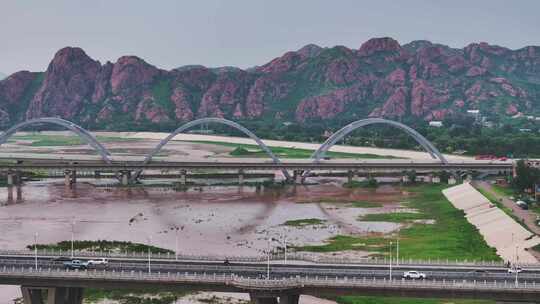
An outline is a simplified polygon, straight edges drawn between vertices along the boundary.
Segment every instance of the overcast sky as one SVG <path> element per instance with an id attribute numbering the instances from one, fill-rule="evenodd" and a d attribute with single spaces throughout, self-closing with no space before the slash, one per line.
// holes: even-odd
<path id="1" fill-rule="evenodd" d="M 81 46 L 90 56 L 103 62 L 112 61 L 123 55 L 136 55 L 161 68 L 169 69 L 188 64 L 202 64 L 208 66 L 238 66 L 244 68 L 263 64 L 289 50 L 295 50 L 308 43 L 314 43 L 323 46 L 343 45 L 356 49 L 369 38 L 391 36 L 403 44 L 414 40 L 425 39 L 461 48 L 471 42 L 485 41 L 515 49 L 530 45 L 540 45 L 540 0 L 507 1 L 499 0 L 452 0 L 363 1 L 359 0 L 270 0 L 266 1 L 248 0 L 139 0 L 124 1 L 106 0 L 1 0 L 0 5 L 0 72 L 11 73 L 20 70 L 44 71 L 57 49 L 67 46 Z"/>

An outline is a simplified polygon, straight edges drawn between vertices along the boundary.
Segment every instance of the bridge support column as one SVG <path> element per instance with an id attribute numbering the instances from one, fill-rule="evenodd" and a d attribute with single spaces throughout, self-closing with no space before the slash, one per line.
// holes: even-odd
<path id="1" fill-rule="evenodd" d="M 30 287 L 22 286 L 21 289 L 23 297 L 23 304 L 45 304 L 43 303 L 51 304 L 82 304 L 83 294 L 83 288 L 56 287 L 45 288 L 43 287 Z M 43 290 L 47 290 L 47 300 L 45 303 L 43 296 Z"/>
<path id="2" fill-rule="evenodd" d="M 19 182 L 16 186 L 16 202 L 18 203 L 22 201 L 22 186 Z"/>
<path id="3" fill-rule="evenodd" d="M 347 175 L 347 181 L 349 184 L 352 183 L 352 182 L 354 178 L 353 172 L 352 170 L 348 170 Z"/>
<path id="4" fill-rule="evenodd" d="M 250 297 L 251 303 L 258 304 L 278 304 L 278 299 L 277 297 L 272 295 L 260 294 L 250 293 Z"/>
<path id="5" fill-rule="evenodd" d="M 401 180 L 403 184 L 404 183 L 409 183 L 410 181 L 409 176 L 405 174 L 406 175 L 403 175 Z"/>
<path id="6" fill-rule="evenodd" d="M 187 171 L 185 170 L 181 170 L 180 173 L 180 184 L 182 185 L 186 185 L 187 183 Z"/>
<path id="7" fill-rule="evenodd" d="M 64 183 L 65 181 L 65 186 L 70 187 L 74 184 L 76 183 L 76 170 L 65 170 L 64 173 L 65 178 Z"/>
<path id="8" fill-rule="evenodd" d="M 14 184 L 14 172 L 10 171 L 8 171 L 7 176 L 7 185 L 9 186 L 13 186 Z"/>
<path id="9" fill-rule="evenodd" d="M 121 180 L 121 185 L 124 186 L 128 186 L 131 178 L 131 171 L 126 170 L 122 170 L 121 172 L 120 170 Z"/>
<path id="10" fill-rule="evenodd" d="M 96 170 L 95 172 L 94 170 L 94 178 L 99 179 L 101 178 L 101 171 Z"/>
<path id="11" fill-rule="evenodd" d="M 280 295 L 279 300 L 279 304 L 298 304 L 300 295 L 296 294 L 288 294 L 286 295 Z"/>
<path id="12" fill-rule="evenodd" d="M 300 170 L 294 170 L 293 173 L 293 182 L 296 184 L 302 184 L 303 182 L 302 171 Z"/>
<path id="13" fill-rule="evenodd" d="M 243 185 L 244 183 L 244 170 L 242 169 L 241 168 L 238 172 L 238 181 L 239 185 Z"/>
<path id="14" fill-rule="evenodd" d="M 450 176 L 448 179 L 448 183 L 449 185 L 453 185 L 457 183 L 457 181 L 455 177 L 454 176 Z"/>
<path id="15" fill-rule="evenodd" d="M 433 176 L 432 179 L 432 183 L 440 183 L 441 181 L 439 176 Z"/>

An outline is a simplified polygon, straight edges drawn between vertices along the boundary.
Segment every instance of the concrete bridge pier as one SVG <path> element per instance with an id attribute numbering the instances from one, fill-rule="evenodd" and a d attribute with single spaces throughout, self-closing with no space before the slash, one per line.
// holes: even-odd
<path id="1" fill-rule="evenodd" d="M 65 185 L 66 187 L 70 187 L 76 183 L 76 170 L 65 170 L 64 173 L 64 179 Z"/>
<path id="2" fill-rule="evenodd" d="M 187 183 L 187 171 L 185 170 L 181 170 L 180 173 L 180 184 L 182 185 L 186 185 Z"/>
<path id="3" fill-rule="evenodd" d="M 26 304 L 82 304 L 83 294 L 83 288 L 53 287 L 48 288 L 40 287 L 32 287 L 22 286 L 21 289 L 23 297 L 23 303 Z M 43 295 L 43 291 L 47 291 L 47 297 L 46 302 Z"/>
<path id="4" fill-rule="evenodd" d="M 121 172 L 120 170 L 120 175 L 121 185 L 124 186 L 128 186 L 130 182 L 131 178 L 131 171 L 127 170 L 122 170 Z"/>
<path id="5" fill-rule="evenodd" d="M 244 170 L 242 169 L 241 168 L 238 172 L 238 183 L 239 185 L 243 185 L 244 183 Z"/>
<path id="6" fill-rule="evenodd" d="M 293 180 L 294 184 L 303 184 L 303 181 L 304 179 L 302 175 L 302 170 L 294 170 L 293 173 Z"/>
<path id="7" fill-rule="evenodd" d="M 9 172 L 8 170 L 7 177 L 7 184 L 8 186 L 12 186 L 14 185 L 14 181 L 15 177 L 14 172 L 10 170 Z"/>

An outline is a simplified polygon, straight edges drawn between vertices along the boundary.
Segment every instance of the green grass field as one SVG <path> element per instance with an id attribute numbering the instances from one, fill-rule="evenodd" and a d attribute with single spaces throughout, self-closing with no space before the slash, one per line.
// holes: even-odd
<path id="1" fill-rule="evenodd" d="M 326 221 L 321 219 L 313 218 L 308 218 L 310 219 L 306 219 L 290 220 L 286 221 L 283 225 L 288 226 L 300 227 L 314 225 L 320 225 L 325 223 Z"/>
<path id="2" fill-rule="evenodd" d="M 359 218 L 360 221 L 381 221 L 390 222 L 403 223 L 409 221 L 426 219 L 430 218 L 424 214 L 420 213 L 408 212 L 395 212 L 393 213 L 387 213 L 367 214 Z"/>
<path id="3" fill-rule="evenodd" d="M 353 207 L 358 208 L 375 208 L 384 206 L 381 203 L 365 201 L 351 200 L 341 198 L 325 197 L 317 197 L 319 198 L 314 198 L 306 200 L 298 201 L 295 203 L 301 204 L 316 203 L 339 204 L 350 204 L 352 208 Z"/>
<path id="4" fill-rule="evenodd" d="M 149 289 L 151 288 L 133 290 L 125 289 L 112 290 L 88 288 L 84 290 L 84 303 L 97 303 L 106 300 L 113 300 L 123 304 L 170 304 L 175 303 L 180 298 L 190 293 L 190 291 L 177 291 L 173 292 L 167 291 L 159 291 L 155 289 Z"/>
<path id="5" fill-rule="evenodd" d="M 495 301 L 487 300 L 473 300 L 451 299 L 435 299 L 413 298 L 385 297 L 359 296 L 342 296 L 344 297 L 339 297 L 335 300 L 340 304 L 495 304 Z"/>
<path id="6" fill-rule="evenodd" d="M 476 228 L 465 219 L 463 212 L 453 207 L 451 203 L 445 198 L 441 191 L 448 186 L 445 185 L 418 185 L 405 187 L 403 190 L 415 193 L 405 205 L 410 208 L 418 210 L 419 214 L 394 216 L 388 215 L 380 215 L 389 221 L 402 222 L 409 222 L 408 226 L 399 232 L 400 247 L 400 257 L 406 259 L 421 259 L 425 260 L 432 259 L 500 261 L 494 248 L 489 247 Z M 328 240 L 328 244 L 317 246 L 309 246 L 297 247 L 297 251 L 330 252 L 349 250 L 369 251 L 374 255 L 387 255 L 392 240 L 395 244 L 396 235 L 388 236 L 376 236 L 337 236 Z M 410 223 L 411 219 L 418 217 L 435 220 L 435 224 L 419 223 Z"/>
<path id="7" fill-rule="evenodd" d="M 256 145 L 244 144 L 239 144 L 223 142 L 203 141 L 191 141 L 189 142 L 206 144 L 219 145 L 234 148 L 236 149 L 230 152 L 230 156 L 241 157 L 256 157 L 267 158 L 268 156 L 265 152 Z M 277 157 L 282 158 L 303 159 L 310 158 L 314 150 L 293 148 L 275 147 L 270 147 L 270 149 Z M 373 159 L 379 159 L 383 158 L 388 159 L 397 157 L 387 156 L 383 156 L 372 154 L 366 154 L 368 153 L 361 154 L 337 152 L 328 151 L 325 155 L 331 158 L 350 158 Z"/>
<path id="8" fill-rule="evenodd" d="M 14 142 L 18 140 L 27 140 L 32 141 L 31 146 L 39 147 L 52 146 L 72 146 L 83 145 L 84 143 L 80 138 L 76 136 L 54 135 L 50 135 L 35 133 L 31 134 L 25 135 L 16 135 L 10 138 L 9 142 Z M 108 142 L 131 141 L 138 140 L 119 137 L 97 136 L 97 140 L 102 143 Z"/>
<path id="9" fill-rule="evenodd" d="M 118 252 L 147 252 L 149 246 L 144 244 L 121 241 L 108 241 L 104 240 L 92 241 L 82 241 L 76 240 L 74 243 L 74 250 L 89 251 L 101 251 L 105 252 L 109 251 Z M 52 250 L 60 250 L 67 251 L 71 250 L 71 241 L 63 241 L 53 244 L 37 244 L 37 248 L 41 250 L 45 249 Z M 165 254 L 169 253 L 174 254 L 174 252 L 170 250 L 159 248 L 154 246 L 150 246 L 151 253 L 160 253 Z M 34 244 L 26 246 L 29 249 L 34 249 Z"/>

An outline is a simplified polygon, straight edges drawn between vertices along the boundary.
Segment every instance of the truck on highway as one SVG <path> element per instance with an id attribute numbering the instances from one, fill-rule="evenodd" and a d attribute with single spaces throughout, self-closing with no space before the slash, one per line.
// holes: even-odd
<path id="1" fill-rule="evenodd" d="M 86 262 L 79 260 L 71 260 L 73 261 L 64 262 L 63 264 L 65 268 L 70 269 L 79 269 L 83 270 L 88 268 L 89 266 L 88 262 Z"/>

